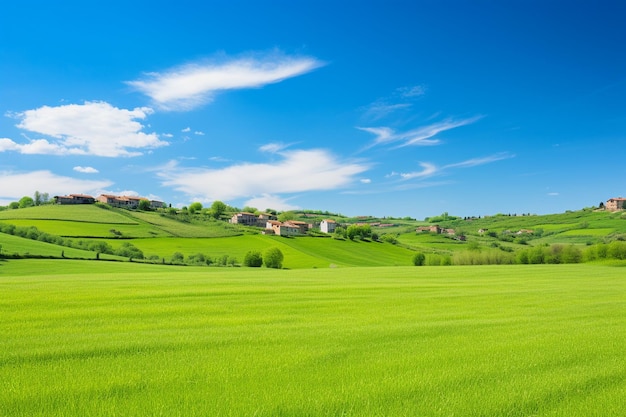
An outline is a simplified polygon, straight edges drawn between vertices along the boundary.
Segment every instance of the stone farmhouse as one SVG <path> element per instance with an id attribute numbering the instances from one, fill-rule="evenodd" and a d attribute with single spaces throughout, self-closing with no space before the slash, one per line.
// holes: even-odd
<path id="1" fill-rule="evenodd" d="M 116 207 L 132 209 L 138 209 L 140 201 L 145 200 L 150 202 L 150 208 L 154 209 L 166 207 L 163 202 L 155 200 L 150 200 L 144 197 L 128 196 L 118 196 L 105 194 L 101 194 L 97 199 L 97 201 L 107 204 L 111 206 Z"/>
<path id="2" fill-rule="evenodd" d="M 164 208 L 166 203 L 155 200 L 150 200 L 144 197 L 126 196 L 118 196 L 103 194 L 96 198 L 88 195 L 78 194 L 70 194 L 66 196 L 54 196 L 56 203 L 65 205 L 70 204 L 93 204 L 96 202 L 101 202 L 116 207 L 132 209 L 137 209 L 140 201 L 145 200 L 150 202 L 150 209 Z"/>
<path id="3" fill-rule="evenodd" d="M 605 208 L 608 211 L 617 211 L 626 209 L 626 198 L 619 197 L 617 198 L 612 198 L 606 201 Z"/>
<path id="4" fill-rule="evenodd" d="M 72 194 L 64 196 L 55 196 L 54 198 L 57 204 L 94 204 L 96 200 L 92 196 L 80 194 Z"/>

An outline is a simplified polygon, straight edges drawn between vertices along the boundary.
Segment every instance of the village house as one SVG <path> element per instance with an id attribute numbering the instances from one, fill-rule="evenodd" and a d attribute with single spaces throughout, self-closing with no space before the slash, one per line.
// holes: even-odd
<path id="1" fill-rule="evenodd" d="M 101 194 L 97 199 L 97 201 L 114 207 L 132 209 L 138 209 L 140 201 L 148 201 L 150 208 L 154 209 L 161 208 L 165 206 L 164 202 L 156 200 L 150 200 L 144 197 L 130 196 L 118 196 L 106 194 Z"/>
<path id="2" fill-rule="evenodd" d="M 65 196 L 55 196 L 54 198 L 57 204 L 94 204 L 96 200 L 92 196 L 80 194 L 72 194 Z"/>
<path id="3" fill-rule="evenodd" d="M 433 225 L 431 226 L 419 226 L 416 230 L 416 232 L 428 232 L 432 233 L 441 234 L 442 232 L 444 230 L 437 225 Z"/>
<path id="4" fill-rule="evenodd" d="M 258 226 L 258 219 L 256 215 L 252 213 L 246 212 L 241 212 L 233 215 L 230 220 L 230 223 L 235 224 L 239 224 L 249 226 Z"/>
<path id="5" fill-rule="evenodd" d="M 331 219 L 323 219 L 320 224 L 320 228 L 321 232 L 328 233 L 334 233 L 336 229 L 337 225 L 336 221 Z"/>
<path id="6" fill-rule="evenodd" d="M 619 197 L 617 198 L 612 198 L 606 201 L 605 208 L 608 211 L 615 211 L 624 210 L 626 205 L 626 198 Z"/>
<path id="7" fill-rule="evenodd" d="M 302 234 L 299 226 L 294 224 L 291 222 L 282 222 L 275 220 L 268 220 L 266 224 L 266 228 L 263 234 L 274 234 L 278 236 L 293 236 Z"/>

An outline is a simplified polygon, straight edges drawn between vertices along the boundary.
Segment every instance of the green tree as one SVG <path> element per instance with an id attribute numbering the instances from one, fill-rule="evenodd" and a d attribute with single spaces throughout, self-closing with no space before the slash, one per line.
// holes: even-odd
<path id="1" fill-rule="evenodd" d="M 41 194 L 39 191 L 35 191 L 34 196 L 34 205 L 37 206 L 41 205 L 43 199 Z"/>
<path id="2" fill-rule="evenodd" d="M 138 205 L 138 209 L 142 211 L 148 211 L 151 209 L 151 205 L 149 200 L 145 200 L 144 199 L 140 200 Z"/>
<path id="3" fill-rule="evenodd" d="M 221 217 L 225 212 L 228 206 L 224 203 L 216 200 L 212 203 L 211 208 L 211 212 L 212 216 L 216 219 L 220 219 Z"/>
<path id="4" fill-rule="evenodd" d="M 277 247 L 273 247 L 268 249 L 263 257 L 264 261 L 266 267 L 278 269 L 282 268 L 282 264 L 284 257 L 282 252 Z"/>
<path id="5" fill-rule="evenodd" d="M 257 251 L 251 251 L 247 252 L 244 258 L 244 265 L 248 267 L 261 267 L 263 264 L 263 258 L 261 252 Z"/>
<path id="6" fill-rule="evenodd" d="M 203 206 L 200 202 L 192 202 L 194 203 L 190 204 L 188 209 L 190 214 L 193 214 L 202 210 Z"/>
<path id="7" fill-rule="evenodd" d="M 23 208 L 30 207 L 34 205 L 34 199 L 28 196 L 25 196 L 21 198 L 18 203 L 19 204 L 19 208 Z"/>
<path id="8" fill-rule="evenodd" d="M 284 222 L 292 220 L 296 220 L 296 213 L 292 211 L 285 211 L 278 216 L 278 220 L 282 222 Z"/>
<path id="9" fill-rule="evenodd" d="M 9 209 L 18 209 L 19 207 L 19 202 L 11 202 L 9 205 Z"/>
<path id="10" fill-rule="evenodd" d="M 359 231 L 358 226 L 354 225 L 351 225 L 347 227 L 346 231 L 346 235 L 348 239 L 353 240 L 359 233 Z"/>

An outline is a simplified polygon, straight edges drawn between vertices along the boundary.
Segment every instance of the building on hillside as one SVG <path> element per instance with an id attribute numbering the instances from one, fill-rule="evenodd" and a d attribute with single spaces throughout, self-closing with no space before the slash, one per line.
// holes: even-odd
<path id="1" fill-rule="evenodd" d="M 244 212 L 240 212 L 233 215 L 230 220 L 230 223 L 235 224 L 240 224 L 248 226 L 257 226 L 258 220 L 256 215 L 252 213 Z"/>
<path id="2" fill-rule="evenodd" d="M 608 211 L 615 211 L 622 210 L 626 209 L 626 198 L 619 197 L 617 198 L 612 198 L 606 201 L 605 208 Z"/>
<path id="3" fill-rule="evenodd" d="M 96 200 L 92 196 L 80 194 L 72 194 L 65 196 L 55 196 L 54 198 L 57 204 L 94 204 Z"/>
<path id="4" fill-rule="evenodd" d="M 416 232 L 429 232 L 439 234 L 443 233 L 441 232 L 444 230 L 437 225 L 433 225 L 431 226 L 419 226 L 416 230 Z"/>
<path id="5" fill-rule="evenodd" d="M 103 194 L 96 199 L 100 202 L 115 207 L 131 209 L 136 209 L 139 207 L 139 203 L 143 200 L 150 201 L 150 200 L 144 197 L 128 196 L 118 196 Z M 161 203 L 161 207 L 164 205 Z M 152 206 L 152 203 L 149 204 Z"/>
<path id="6" fill-rule="evenodd" d="M 290 220 L 289 221 L 282 223 L 289 226 L 298 228 L 299 232 L 298 234 L 307 234 L 308 231 L 310 226 L 308 223 L 302 221 Z"/>
<path id="7" fill-rule="evenodd" d="M 274 215 L 269 213 L 260 213 L 257 217 L 257 226 L 260 227 L 265 227 L 267 222 L 268 221 L 273 220 L 277 220 L 277 216 Z"/>
<path id="8" fill-rule="evenodd" d="M 153 209 L 158 209 L 165 208 L 166 206 L 166 204 L 164 202 L 156 200 L 150 200 L 150 208 Z"/>
<path id="9" fill-rule="evenodd" d="M 336 229 L 337 225 L 336 221 L 331 219 L 325 219 L 321 221 L 320 226 L 320 230 L 325 233 L 334 233 Z"/>

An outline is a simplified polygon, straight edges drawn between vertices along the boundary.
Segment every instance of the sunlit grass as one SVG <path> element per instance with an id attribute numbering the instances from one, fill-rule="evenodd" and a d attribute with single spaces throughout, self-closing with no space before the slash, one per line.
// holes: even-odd
<path id="1" fill-rule="evenodd" d="M 623 350 L 626 333 L 626 285 L 622 268 L 550 265 L 534 266 L 364 268 L 285 271 L 241 269 L 217 269 L 68 261 L 0 261 L 0 408 L 3 416 L 100 416 L 104 415 L 153 416 L 257 415 L 264 416 L 338 415 L 357 416 L 621 416 L 626 406 L 626 366 Z"/>

